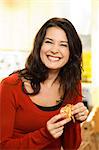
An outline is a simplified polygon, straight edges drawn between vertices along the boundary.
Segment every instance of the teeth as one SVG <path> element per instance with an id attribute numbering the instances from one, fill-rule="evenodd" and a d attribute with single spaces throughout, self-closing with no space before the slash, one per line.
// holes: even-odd
<path id="1" fill-rule="evenodd" d="M 49 59 L 53 61 L 58 61 L 60 59 L 57 57 L 48 56 Z"/>

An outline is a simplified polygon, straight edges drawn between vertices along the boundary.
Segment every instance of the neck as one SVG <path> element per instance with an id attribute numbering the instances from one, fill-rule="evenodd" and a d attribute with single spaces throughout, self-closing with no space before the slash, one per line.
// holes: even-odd
<path id="1" fill-rule="evenodd" d="M 55 83 L 59 83 L 58 80 L 56 80 L 57 76 L 58 76 L 59 71 L 54 70 L 49 72 L 49 76 L 48 76 L 48 79 L 44 81 L 44 84 L 46 84 L 48 87 L 51 87 L 55 81 Z M 56 81 L 55 80 L 56 80 Z"/>

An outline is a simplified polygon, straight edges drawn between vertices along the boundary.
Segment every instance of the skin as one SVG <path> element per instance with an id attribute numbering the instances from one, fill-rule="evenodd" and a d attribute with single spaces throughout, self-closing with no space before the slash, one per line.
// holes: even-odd
<path id="1" fill-rule="evenodd" d="M 50 71 L 53 70 L 57 72 L 58 73 L 61 67 L 63 67 L 68 61 L 70 52 L 69 51 L 68 41 L 66 35 L 66 33 L 61 28 L 57 27 L 50 27 L 49 29 L 48 27 L 46 34 L 41 48 L 40 55 L 41 60 L 45 65 L 46 67 L 50 69 Z"/>

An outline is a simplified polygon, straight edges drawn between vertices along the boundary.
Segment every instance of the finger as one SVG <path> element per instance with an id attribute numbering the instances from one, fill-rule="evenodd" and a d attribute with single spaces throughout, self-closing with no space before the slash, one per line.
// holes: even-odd
<path id="1" fill-rule="evenodd" d="M 52 136 L 56 139 L 58 138 L 63 134 L 63 130 L 59 132 L 58 132 Z"/>
<path id="2" fill-rule="evenodd" d="M 79 113 L 75 115 L 75 118 L 78 120 L 82 120 L 80 121 L 86 120 L 88 115 L 86 114 L 84 113 L 86 112 L 81 112 L 83 113 Z"/>
<path id="3" fill-rule="evenodd" d="M 86 105 L 85 107 L 82 103 L 82 105 L 77 105 L 73 108 L 72 113 L 72 115 L 82 112 L 83 112 L 87 110 Z M 78 106 L 79 106 L 79 107 L 78 108 Z"/>
<path id="4" fill-rule="evenodd" d="M 63 126 L 70 121 L 71 121 L 71 118 L 67 119 L 65 119 L 56 123 L 53 123 L 47 122 L 47 128 L 49 132 L 51 132 L 56 129 Z"/>
<path id="5" fill-rule="evenodd" d="M 57 128 L 63 126 L 67 123 L 71 121 L 71 118 L 66 118 L 68 119 L 65 119 L 54 124 L 54 128 Z"/>
<path id="6" fill-rule="evenodd" d="M 84 106 L 85 105 L 81 102 L 78 103 L 74 105 L 73 104 L 72 110 L 74 110 Z"/>
<path id="7" fill-rule="evenodd" d="M 52 135 L 53 133 L 53 135 L 63 130 L 64 126 L 61 126 L 61 127 L 53 129 L 51 132 Z"/>
<path id="8" fill-rule="evenodd" d="M 64 114 L 59 114 L 57 115 L 56 115 L 49 120 L 48 123 L 54 123 L 58 121 L 60 119 L 64 118 Z"/>
<path id="9" fill-rule="evenodd" d="M 87 116 L 79 116 L 81 117 L 76 117 L 76 120 L 83 121 L 85 121 L 87 118 Z"/>
<path id="10" fill-rule="evenodd" d="M 87 110 L 86 108 L 85 113 L 88 117 L 89 112 L 88 108 Z"/>
<path id="11" fill-rule="evenodd" d="M 78 118 L 85 115 L 83 111 L 82 113 L 79 113 L 74 116 L 77 118 Z"/>

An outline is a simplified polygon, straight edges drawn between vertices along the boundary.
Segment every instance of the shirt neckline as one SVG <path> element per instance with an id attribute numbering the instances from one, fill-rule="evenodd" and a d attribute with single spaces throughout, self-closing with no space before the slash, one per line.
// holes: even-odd
<path id="1" fill-rule="evenodd" d="M 33 102 L 38 108 L 44 111 L 52 111 L 56 110 L 60 108 L 62 104 L 62 100 L 59 104 L 52 106 L 42 106 L 37 104 Z"/>
<path id="2" fill-rule="evenodd" d="M 41 110 L 46 111 L 53 111 L 59 109 L 63 103 L 63 101 L 62 99 L 59 103 L 58 101 L 58 104 L 51 106 L 43 106 L 36 103 L 32 101 L 30 97 L 28 97 L 30 96 L 24 93 L 27 97 L 30 102 L 32 102 L 32 104 L 33 104 L 38 108 Z M 21 83 L 22 85 L 22 81 L 21 79 Z M 26 89 L 25 88 L 25 90 L 26 90 Z"/>

